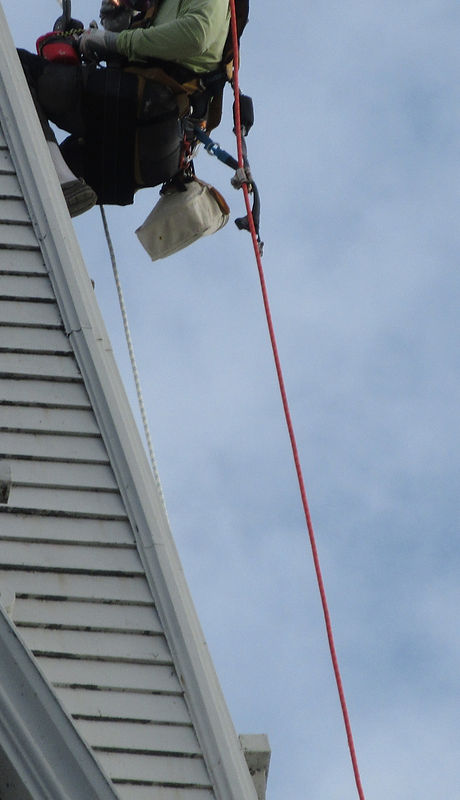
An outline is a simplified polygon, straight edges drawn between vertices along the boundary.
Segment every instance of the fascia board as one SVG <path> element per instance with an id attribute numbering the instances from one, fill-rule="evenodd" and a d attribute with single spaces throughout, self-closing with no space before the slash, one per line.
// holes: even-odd
<path id="1" fill-rule="evenodd" d="M 0 4 L 0 96 L 5 132 L 54 289 L 59 307 L 90 397 L 133 530 L 141 560 L 183 684 L 190 711 L 209 771 L 219 800 L 256 800 L 257 796 L 210 657 L 182 570 L 161 498 L 154 480 L 115 362 L 74 232 L 27 87 Z"/>
<path id="2" fill-rule="evenodd" d="M 81 738 L 24 643 L 0 605 L 0 749 L 10 768 L 24 788 L 34 800 L 103 800 L 118 800 L 118 796 L 88 747 Z"/>

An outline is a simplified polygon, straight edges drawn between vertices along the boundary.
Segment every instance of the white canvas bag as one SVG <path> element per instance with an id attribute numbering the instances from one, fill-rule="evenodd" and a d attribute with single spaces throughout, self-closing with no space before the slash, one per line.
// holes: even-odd
<path id="1" fill-rule="evenodd" d="M 139 240 L 153 261 L 166 257 L 186 247 L 202 237 L 216 232 L 226 224 L 229 218 L 230 210 L 222 195 L 212 186 L 195 178 L 190 182 L 185 184 L 185 191 L 181 191 L 174 187 L 167 189 L 144 222 L 136 231 Z"/>

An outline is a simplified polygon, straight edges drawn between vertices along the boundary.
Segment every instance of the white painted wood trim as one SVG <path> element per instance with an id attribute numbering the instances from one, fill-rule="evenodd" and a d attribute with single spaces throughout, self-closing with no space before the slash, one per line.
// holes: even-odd
<path id="1" fill-rule="evenodd" d="M 74 725 L 44 678 L 32 656 L 27 650 L 4 611 L 0 605 L 0 748 L 9 768 L 30 795 L 35 800 L 118 800 L 118 796 L 88 747 L 77 732 Z"/>
<path id="2" fill-rule="evenodd" d="M 136 538 L 139 552 L 160 618 L 164 626 L 177 668 L 183 682 L 192 717 L 218 800 L 256 800 L 257 796 L 213 666 L 182 570 L 166 517 L 113 356 L 105 329 L 51 162 L 14 48 L 3 10 L 0 4 L 0 104 L 2 111 L 2 124 L 56 296 L 66 331 L 69 336 L 95 412 Z"/>

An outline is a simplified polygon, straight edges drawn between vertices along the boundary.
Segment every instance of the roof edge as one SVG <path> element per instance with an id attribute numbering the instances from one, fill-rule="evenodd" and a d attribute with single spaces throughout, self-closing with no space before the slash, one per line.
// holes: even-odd
<path id="1" fill-rule="evenodd" d="M 77 732 L 72 721 L 53 692 L 34 659 L 0 605 L 0 671 L 2 679 L 0 685 L 0 748 L 11 772 L 34 800 L 88 800 L 96 797 L 100 800 L 118 800 L 118 796 L 89 748 Z"/>
<path id="2" fill-rule="evenodd" d="M 62 194 L 11 37 L 4 13 L 0 2 L 0 104 L 4 129 L 63 319 L 88 391 L 136 538 L 139 554 L 185 690 L 190 711 L 209 771 L 219 800 L 256 800 L 257 796 L 205 642 L 203 633 L 186 583 L 161 498 L 154 480 L 110 346 L 108 337 Z"/>

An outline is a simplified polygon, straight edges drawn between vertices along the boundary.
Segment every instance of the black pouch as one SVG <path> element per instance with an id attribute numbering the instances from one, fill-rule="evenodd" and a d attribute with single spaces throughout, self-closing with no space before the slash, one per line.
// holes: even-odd
<path id="1" fill-rule="evenodd" d="M 99 203 L 124 205 L 132 203 L 136 186 L 134 174 L 134 155 L 136 132 L 137 98 L 137 80 L 134 75 L 128 74 L 117 68 L 96 69 L 89 73 L 84 92 L 83 111 L 85 119 L 85 159 L 87 171 L 85 178 L 97 194 Z"/>
<path id="2" fill-rule="evenodd" d="M 83 95 L 83 113 L 85 125 L 84 137 L 69 136 L 61 145 L 61 152 L 72 171 L 87 182 L 97 194 L 99 204 L 127 205 L 133 202 L 137 188 L 158 186 L 173 177 L 179 171 L 182 142 L 182 128 L 174 92 L 167 86 L 140 77 L 133 73 L 114 68 L 88 70 Z"/>
<path id="3" fill-rule="evenodd" d="M 173 177 L 179 171 L 183 134 L 175 94 L 169 87 L 153 81 L 140 79 L 140 88 L 141 94 L 139 105 L 136 135 L 135 160 L 135 177 L 138 187 L 156 186 Z"/>
<path id="4" fill-rule="evenodd" d="M 137 77 L 115 68 L 90 69 L 84 73 L 84 87 L 82 95 L 82 114 L 84 122 L 84 132 L 82 136 L 71 135 L 61 143 L 60 148 L 63 156 L 72 171 L 87 182 L 97 194 L 99 204 L 109 204 L 126 205 L 133 202 L 136 185 L 134 173 L 134 155 L 136 136 L 137 92 Z"/>

